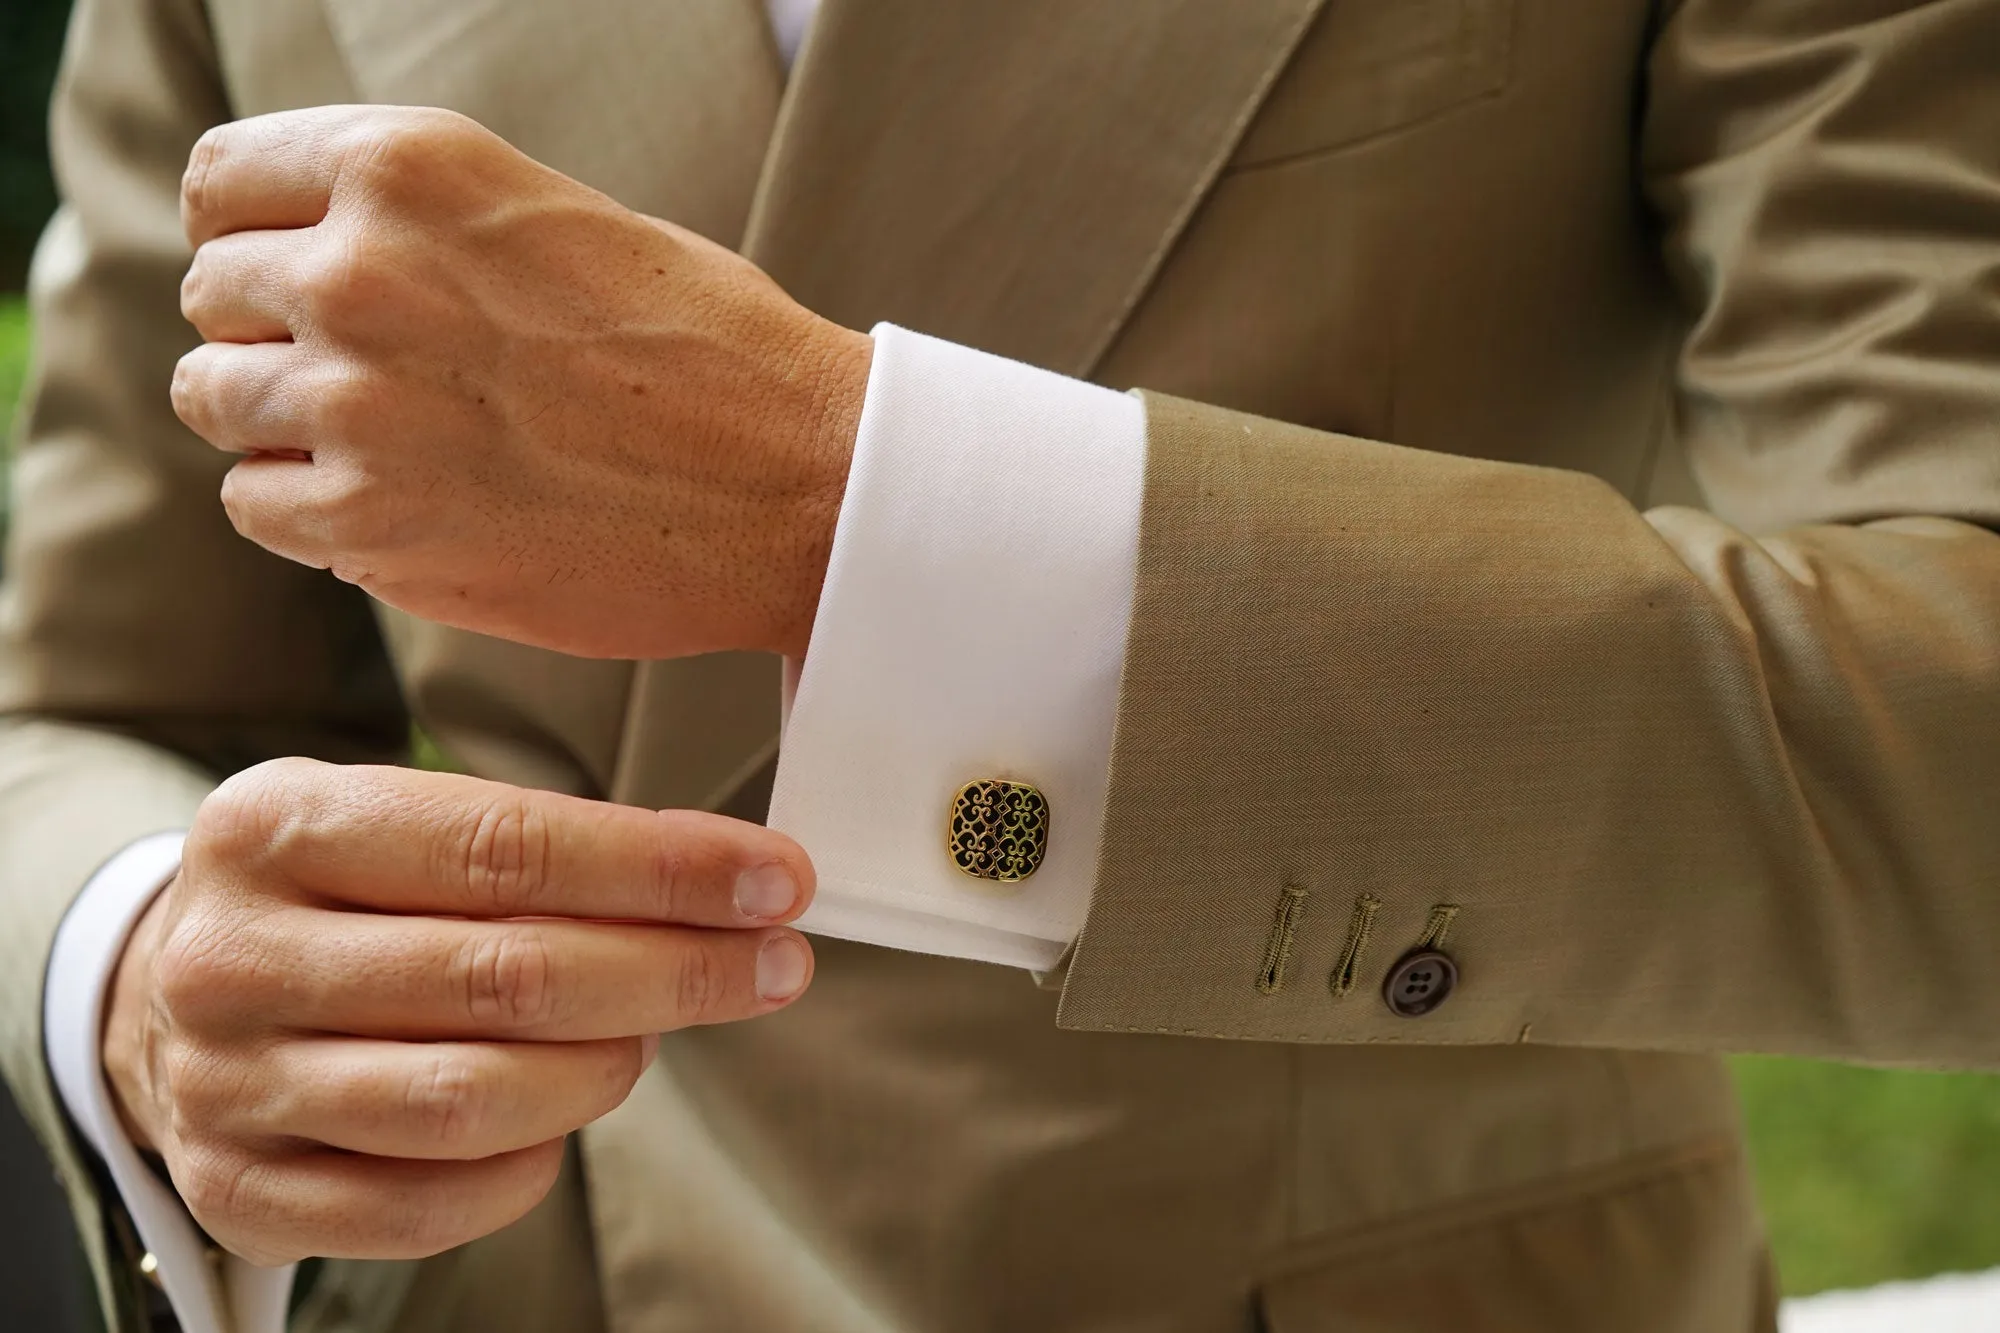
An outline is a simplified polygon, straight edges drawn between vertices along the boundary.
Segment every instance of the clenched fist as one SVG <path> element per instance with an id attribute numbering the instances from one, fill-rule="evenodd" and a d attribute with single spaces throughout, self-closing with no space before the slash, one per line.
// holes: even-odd
<path id="1" fill-rule="evenodd" d="M 448 111 L 334 106 L 263 116 L 210 130 L 196 146 L 183 183 L 183 217 L 196 254 L 182 291 L 183 311 L 208 342 L 183 359 L 172 382 L 176 412 L 215 446 L 241 454 L 222 490 L 225 509 L 243 535 L 287 557 L 328 569 L 385 601 L 428 619 L 585 656 L 664 657 L 734 647 L 802 654 L 816 608 L 866 386 L 871 340 L 807 312 L 747 261 L 686 231 L 642 216 L 521 154 L 474 122 Z"/>
<path id="2" fill-rule="evenodd" d="M 202 805 L 186 842 L 181 872 L 143 918 L 117 969 L 104 1039 L 104 1065 L 128 1130 L 164 1158 L 177 1189 L 207 1233 L 236 1254 L 266 1264 L 306 1257 L 417 1258 L 484 1235 L 524 1215 L 555 1182 L 565 1135 L 618 1106 L 644 1068 L 660 1031 L 764 1015 L 792 1001 L 810 981 L 811 954 L 802 936 L 783 927 L 810 899 L 812 867 L 791 840 L 761 827 L 702 813 L 644 811 L 447 775 L 282 759 L 232 777 Z"/>

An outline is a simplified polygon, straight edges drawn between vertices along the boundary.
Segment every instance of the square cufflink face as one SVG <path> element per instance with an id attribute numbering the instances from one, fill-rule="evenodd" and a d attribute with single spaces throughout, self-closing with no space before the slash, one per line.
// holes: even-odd
<path id="1" fill-rule="evenodd" d="M 1014 883 L 1030 877 L 1039 867 L 1046 852 L 1050 823 L 1050 804 L 1042 792 L 1030 785 L 995 779 L 972 781 L 960 789 L 953 800 L 948 827 L 947 848 L 953 862 L 964 874 L 998 883 Z"/>

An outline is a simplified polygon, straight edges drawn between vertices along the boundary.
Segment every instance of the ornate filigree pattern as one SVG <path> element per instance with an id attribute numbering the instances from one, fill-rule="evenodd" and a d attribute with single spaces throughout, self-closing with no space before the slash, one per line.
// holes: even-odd
<path id="1" fill-rule="evenodd" d="M 1030 785 L 992 779 L 973 782 L 960 789 L 953 802 L 948 834 L 948 848 L 955 865 L 969 876 L 1005 883 L 1020 881 L 1035 873 L 1046 852 L 1051 810 L 1044 794 Z"/>

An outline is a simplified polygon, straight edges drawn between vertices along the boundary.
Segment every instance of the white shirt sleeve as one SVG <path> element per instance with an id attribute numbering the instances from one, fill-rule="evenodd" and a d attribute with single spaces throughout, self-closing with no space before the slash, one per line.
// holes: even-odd
<path id="1" fill-rule="evenodd" d="M 883 324 L 875 327 L 873 364 L 815 626 L 787 717 L 769 822 L 802 843 L 818 868 L 818 897 L 798 925 L 824 935 L 1035 969 L 1051 968 L 1081 928 L 1094 884 L 1138 542 L 1145 455 L 1144 404 L 1131 396 Z M 952 798 L 967 783 L 991 777 L 1035 785 L 1051 805 L 1047 853 L 1038 871 L 1011 890 L 959 872 L 946 851 Z"/>
<path id="2" fill-rule="evenodd" d="M 176 832 L 153 835 L 130 844 L 94 875 L 70 907 L 54 940 L 44 991 L 44 1038 L 52 1077 L 69 1116 L 104 1163 L 140 1237 L 158 1266 L 156 1272 L 184 1333 L 282 1333 L 295 1267 L 259 1268 L 226 1254 L 213 1261 L 208 1243 L 176 1193 L 153 1173 L 125 1132 L 113 1104 L 100 1059 L 100 1039 L 112 976 L 128 935 L 153 898 L 178 869 L 184 835 Z"/>

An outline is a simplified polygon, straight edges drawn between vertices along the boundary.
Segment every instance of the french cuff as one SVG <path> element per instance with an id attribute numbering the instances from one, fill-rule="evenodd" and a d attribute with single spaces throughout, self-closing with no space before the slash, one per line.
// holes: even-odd
<path id="1" fill-rule="evenodd" d="M 150 1274 L 164 1290 L 184 1333 L 282 1333 L 295 1265 L 261 1269 L 214 1249 L 177 1195 L 148 1166 L 121 1126 L 100 1061 L 100 1037 L 113 974 L 129 935 L 151 901 L 179 869 L 184 834 L 175 832 L 147 836 L 127 846 L 96 872 L 69 907 L 53 942 L 44 994 L 44 1036 L 51 1075 L 70 1118 L 104 1163 L 155 1269 Z"/>
<path id="2" fill-rule="evenodd" d="M 1094 885 L 1137 550 L 1145 457 L 1144 405 L 1137 398 L 884 324 L 873 329 L 874 356 L 850 472 L 812 637 L 789 706 L 768 822 L 802 843 L 818 868 L 818 896 L 797 925 L 823 935 L 1045 971 L 1055 966 L 1083 924 Z"/>

